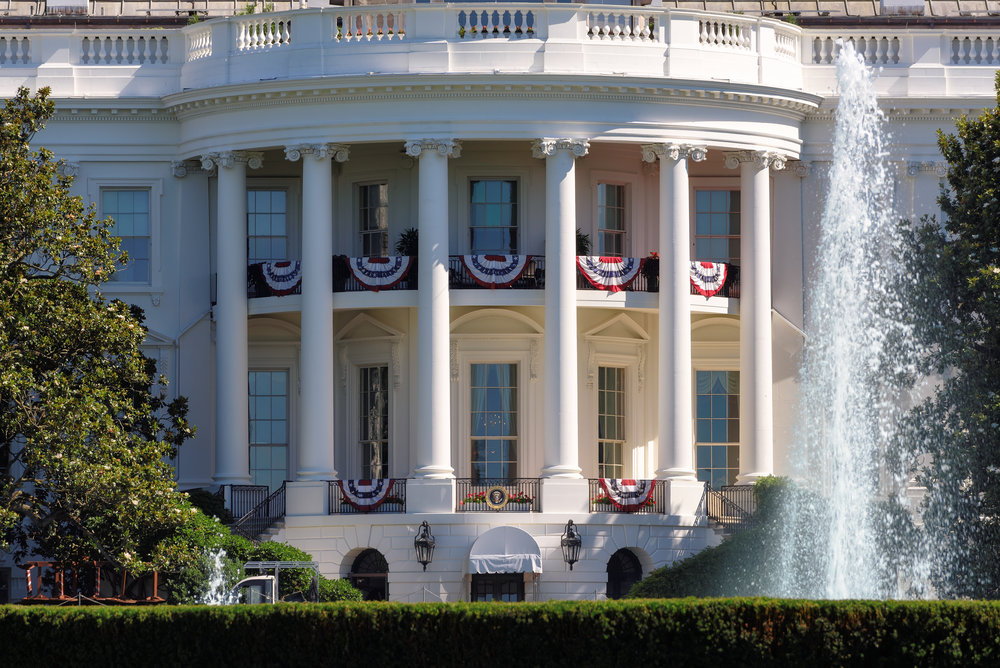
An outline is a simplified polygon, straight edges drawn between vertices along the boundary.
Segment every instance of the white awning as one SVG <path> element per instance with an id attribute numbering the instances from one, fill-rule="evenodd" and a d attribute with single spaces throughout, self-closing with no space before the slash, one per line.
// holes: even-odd
<path id="1" fill-rule="evenodd" d="M 504 526 L 492 529 L 481 535 L 471 547 L 469 559 L 469 573 L 476 574 L 517 573 L 542 573 L 542 568 L 540 550 L 536 542 L 527 532 L 515 527 Z"/>

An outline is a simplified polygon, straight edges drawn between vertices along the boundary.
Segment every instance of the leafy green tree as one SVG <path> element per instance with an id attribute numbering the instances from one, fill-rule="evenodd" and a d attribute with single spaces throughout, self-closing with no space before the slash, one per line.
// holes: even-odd
<path id="1" fill-rule="evenodd" d="M 46 88 L 33 95 L 23 88 L 0 109 L 0 448 L 9 451 L 10 466 L 0 469 L 0 545 L 22 556 L 29 551 L 64 562 L 99 560 L 126 567 L 133 572 L 166 567 L 192 558 L 191 546 L 174 538 L 197 512 L 175 488 L 167 459 L 192 432 L 185 419 L 185 401 L 167 402 L 156 384 L 155 365 L 140 352 L 145 333 L 141 311 L 124 303 L 104 299 L 99 288 L 125 259 L 111 230 L 112 220 L 99 220 L 93 209 L 69 193 L 71 179 L 60 174 L 60 164 L 47 149 L 33 151 L 28 143 L 54 111 Z"/>
<path id="2" fill-rule="evenodd" d="M 908 242 L 908 272 L 916 278 L 912 311 L 914 332 L 925 349 L 922 372 L 941 377 L 935 392 L 912 412 L 906 437 L 913 452 L 922 455 L 920 480 L 928 489 L 923 516 L 935 559 L 932 577 L 940 595 L 996 599 L 1000 594 L 1000 494 L 1000 75 L 997 76 L 998 105 L 973 118 L 964 117 L 957 122 L 956 134 L 939 133 L 939 147 L 949 166 L 947 176 L 949 188 L 939 199 L 945 218 L 942 226 L 929 219 L 904 229 Z"/>

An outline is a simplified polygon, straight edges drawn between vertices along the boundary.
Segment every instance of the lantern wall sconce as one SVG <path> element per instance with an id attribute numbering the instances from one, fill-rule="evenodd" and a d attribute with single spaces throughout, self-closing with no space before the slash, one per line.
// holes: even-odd
<path id="1" fill-rule="evenodd" d="M 414 540 L 414 545 L 417 557 L 417 561 L 423 566 L 425 572 L 428 564 L 432 562 L 435 545 L 435 541 L 434 536 L 430 533 L 430 529 L 427 521 L 423 521 Z"/>
<path id="2" fill-rule="evenodd" d="M 568 564 L 571 571 L 573 570 L 573 564 L 578 561 L 582 545 L 582 539 L 576 526 L 572 520 L 569 520 L 562 535 L 561 542 L 562 553 L 564 561 Z"/>

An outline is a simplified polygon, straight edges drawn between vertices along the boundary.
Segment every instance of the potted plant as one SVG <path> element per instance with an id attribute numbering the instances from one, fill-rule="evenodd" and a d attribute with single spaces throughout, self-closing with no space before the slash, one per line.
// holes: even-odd
<path id="1" fill-rule="evenodd" d="M 587 256 L 591 254 L 592 246 L 590 236 L 582 231 L 579 227 L 576 231 L 576 254 L 579 256 Z"/>
<path id="2" fill-rule="evenodd" d="M 410 289 L 416 289 L 418 285 L 418 266 L 417 262 L 419 238 L 419 234 L 416 228 L 411 227 L 404 230 L 400 235 L 395 246 L 396 255 L 407 256 L 412 257 L 412 262 L 407 277 L 407 283 Z"/>

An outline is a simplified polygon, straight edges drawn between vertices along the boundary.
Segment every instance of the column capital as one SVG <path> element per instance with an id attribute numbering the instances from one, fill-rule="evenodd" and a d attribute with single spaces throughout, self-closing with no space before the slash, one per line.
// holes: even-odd
<path id="1" fill-rule="evenodd" d="M 426 139 L 407 140 L 404 145 L 405 154 L 414 158 L 418 157 L 425 151 L 435 151 L 445 157 L 458 158 L 461 154 L 461 141 L 456 139 L 442 139 L 424 138 Z"/>
<path id="2" fill-rule="evenodd" d="M 534 158 L 545 158 L 554 155 L 557 150 L 566 150 L 570 151 L 574 158 L 584 157 L 588 154 L 590 146 L 589 140 L 585 139 L 563 138 L 541 138 L 535 140 L 532 144 L 532 154 Z"/>
<path id="3" fill-rule="evenodd" d="M 222 152 L 203 154 L 201 157 L 202 169 L 209 171 L 217 166 L 228 169 L 238 164 L 245 164 L 252 169 L 258 169 L 262 167 L 264 153 L 259 151 L 222 151 Z"/>
<path id="4" fill-rule="evenodd" d="M 770 168 L 776 171 L 779 171 L 785 168 L 787 157 L 779 153 L 770 151 L 738 151 L 724 153 L 725 165 L 727 169 L 736 169 L 743 163 L 753 163 L 757 169 L 765 169 Z"/>
<path id="5" fill-rule="evenodd" d="M 318 160 L 324 160 L 331 157 L 337 162 L 341 163 L 346 162 L 349 158 L 350 146 L 346 144 L 316 142 L 318 143 L 307 143 L 291 145 L 285 147 L 285 155 L 286 159 L 293 162 L 298 160 L 304 155 L 309 155 Z"/>
<path id="6" fill-rule="evenodd" d="M 785 166 L 799 178 L 805 178 L 811 175 L 811 163 L 799 160 L 788 161 L 790 162 Z"/>
<path id="7" fill-rule="evenodd" d="M 707 147 L 700 145 L 669 143 L 642 144 L 642 160 L 651 164 L 661 160 L 667 159 L 676 161 L 685 157 L 695 162 L 704 161 L 707 156 Z"/>

